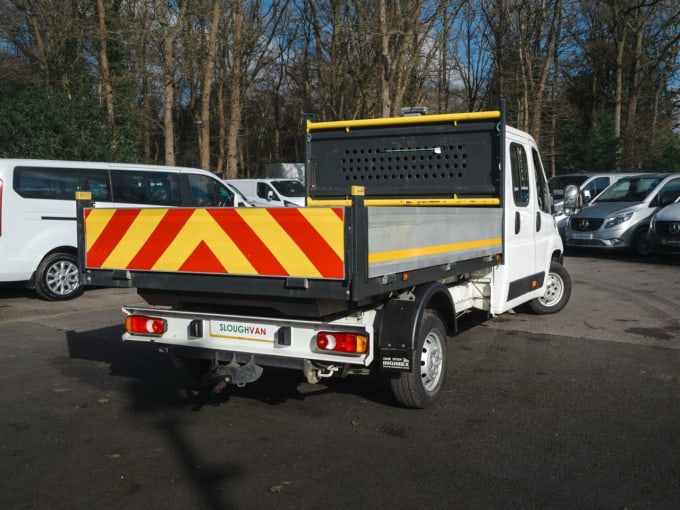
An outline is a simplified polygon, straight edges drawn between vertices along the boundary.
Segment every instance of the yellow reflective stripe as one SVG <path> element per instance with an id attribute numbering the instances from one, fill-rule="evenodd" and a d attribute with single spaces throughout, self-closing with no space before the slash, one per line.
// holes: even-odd
<path id="1" fill-rule="evenodd" d="M 101 210 L 92 209 L 86 218 L 85 224 L 86 236 L 86 250 L 89 251 L 108 223 L 115 212 L 113 209 L 99 209 Z"/>
<path id="2" fill-rule="evenodd" d="M 266 208 L 245 208 L 237 211 L 239 214 L 265 246 L 272 247 L 272 252 L 278 261 L 284 268 L 288 274 L 312 277 L 322 276 L 319 272 L 288 234 L 269 213 Z"/>
<path id="3" fill-rule="evenodd" d="M 196 209 L 185 225 L 151 269 L 161 271 L 165 270 L 174 271 L 179 269 L 201 242 L 205 243 L 223 266 L 231 273 L 246 274 L 257 274 L 253 266 L 207 211 L 203 209 Z"/>
<path id="4" fill-rule="evenodd" d="M 331 209 L 319 209 L 299 208 L 301 214 L 326 241 L 338 257 L 344 261 L 344 235 L 343 220 Z"/>
<path id="5" fill-rule="evenodd" d="M 167 209 L 142 209 L 138 215 L 103 263 L 101 267 L 126 267 L 138 252 L 163 218 L 167 212 Z"/>
<path id="6" fill-rule="evenodd" d="M 423 247 L 411 248 L 379 252 L 369 253 L 368 258 L 369 264 L 393 261 L 440 254 L 450 252 L 461 251 L 484 247 L 501 246 L 502 238 L 489 238 L 491 239 L 478 240 Z"/>

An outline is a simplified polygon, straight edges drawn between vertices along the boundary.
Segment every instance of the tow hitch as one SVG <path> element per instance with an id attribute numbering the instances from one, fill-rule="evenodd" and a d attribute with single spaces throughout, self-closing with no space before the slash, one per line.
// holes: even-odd
<path id="1" fill-rule="evenodd" d="M 263 372 L 263 368 L 254 363 L 254 358 L 251 356 L 245 364 L 239 364 L 234 358 L 227 364 L 221 364 L 214 362 L 208 372 L 202 377 L 206 385 L 214 384 L 213 393 L 218 394 L 224 390 L 228 384 L 233 384 L 241 387 L 260 378 Z"/>

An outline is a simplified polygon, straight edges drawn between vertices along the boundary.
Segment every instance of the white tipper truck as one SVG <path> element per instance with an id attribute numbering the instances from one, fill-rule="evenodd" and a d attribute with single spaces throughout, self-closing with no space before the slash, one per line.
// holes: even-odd
<path id="1" fill-rule="evenodd" d="M 433 405 L 441 395 L 448 363 L 447 340 L 457 332 L 457 318 L 474 309 L 496 316 L 523 304 L 540 314 L 559 312 L 568 302 L 572 283 L 563 265 L 563 246 L 551 214 L 550 197 L 537 146 L 532 136 L 506 125 L 502 107 L 497 111 L 306 123 L 306 206 L 297 208 L 96 208 L 86 193 L 77 195 L 81 283 L 90 286 L 133 287 L 148 305 L 125 307 L 125 341 L 149 342 L 179 358 L 205 363 L 205 380 L 221 388 L 228 384 L 243 385 L 258 379 L 266 366 L 301 370 L 309 384 L 334 376 L 385 374 L 398 404 L 415 409 Z"/>

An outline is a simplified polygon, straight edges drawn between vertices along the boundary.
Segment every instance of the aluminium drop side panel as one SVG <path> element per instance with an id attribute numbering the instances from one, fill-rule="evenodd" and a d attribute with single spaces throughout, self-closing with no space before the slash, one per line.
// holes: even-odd
<path id="1" fill-rule="evenodd" d="M 493 207 L 368 207 L 368 278 L 375 278 L 383 275 L 417 270 L 438 265 L 453 264 L 500 253 L 502 248 L 502 209 Z"/>

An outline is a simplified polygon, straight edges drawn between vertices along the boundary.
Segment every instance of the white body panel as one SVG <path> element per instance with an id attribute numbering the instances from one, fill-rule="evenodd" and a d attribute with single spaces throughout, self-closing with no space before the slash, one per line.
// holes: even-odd
<path id="1" fill-rule="evenodd" d="M 215 189 L 223 190 L 224 205 L 233 206 L 233 194 L 213 173 L 198 169 L 145 165 L 39 160 L 0 159 L 0 266 L 0 282 L 29 281 L 46 254 L 58 251 L 75 252 L 77 248 L 76 229 L 76 211 L 75 196 L 54 193 L 47 185 L 44 189 L 32 187 L 15 181 L 15 168 L 31 168 L 35 177 L 43 168 L 49 172 L 66 170 L 71 172 L 86 171 L 93 175 L 101 175 L 101 183 L 107 182 L 109 187 L 109 197 L 111 197 L 111 175 L 121 176 L 120 171 L 135 178 L 146 175 L 186 175 L 190 187 L 196 184 L 187 194 L 177 188 L 177 206 L 197 205 L 200 201 L 201 185 L 206 183 Z M 96 200 L 97 192 L 93 191 L 94 198 L 98 207 L 166 206 L 166 203 L 135 202 L 129 201 Z M 51 182 L 54 186 L 67 184 L 56 179 L 45 179 L 40 182 Z M 113 200 L 116 196 L 116 187 L 114 183 Z"/>

